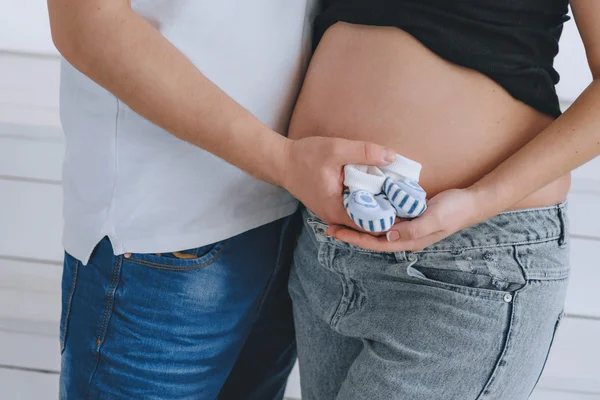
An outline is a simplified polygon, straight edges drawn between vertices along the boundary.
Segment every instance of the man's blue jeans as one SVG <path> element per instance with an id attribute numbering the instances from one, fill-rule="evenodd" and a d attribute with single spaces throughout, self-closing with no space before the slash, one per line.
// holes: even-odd
<path id="1" fill-rule="evenodd" d="M 293 322 L 287 286 L 294 231 L 290 226 L 291 216 L 221 242 L 196 249 L 166 254 L 130 254 L 115 256 L 107 237 L 99 243 L 89 263 L 85 266 L 69 255 L 65 255 L 62 295 L 61 339 L 62 367 L 59 398 L 73 400 L 99 399 L 104 400 L 128 399 L 145 400 L 251 399 L 264 400 L 282 399 L 287 378 L 296 357 Z"/>

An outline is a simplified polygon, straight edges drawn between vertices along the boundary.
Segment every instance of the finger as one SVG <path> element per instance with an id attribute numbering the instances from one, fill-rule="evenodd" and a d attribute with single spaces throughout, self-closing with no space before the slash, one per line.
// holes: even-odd
<path id="1" fill-rule="evenodd" d="M 343 229 L 347 229 L 356 231 L 360 233 L 365 233 L 371 236 L 378 237 L 386 235 L 386 232 L 369 232 L 362 229 L 350 220 L 350 225 L 338 224 L 331 224 L 328 226 L 327 235 L 332 237 L 336 237 L 335 236 L 337 232 Z"/>
<path id="2" fill-rule="evenodd" d="M 426 237 L 442 230 L 442 228 L 439 217 L 434 213 L 427 213 L 427 211 L 421 216 L 411 220 L 400 222 L 396 224 L 391 228 L 390 232 L 396 232 L 397 236 L 393 233 L 387 235 L 395 238 L 392 240 L 417 240 L 421 238 Z"/>
<path id="3" fill-rule="evenodd" d="M 390 242 L 387 239 L 385 235 L 376 237 L 366 233 L 360 232 L 350 229 L 344 227 L 340 227 L 334 231 L 333 237 L 341 241 L 369 250 L 383 252 L 390 252 L 405 251 L 410 248 L 411 242 L 398 241 Z"/>
<path id="4" fill-rule="evenodd" d="M 329 225 L 327 233 L 329 236 L 333 236 L 332 232 L 336 229 L 339 229 L 344 227 L 365 232 L 367 232 L 362 229 L 357 225 L 352 220 L 348 214 L 343 202 L 343 198 L 340 194 L 340 200 L 333 203 L 335 204 L 333 211 L 329 215 L 329 221 L 324 221 Z M 338 228 L 332 228 L 338 225 Z"/>
<path id="5" fill-rule="evenodd" d="M 415 252 L 421 251 L 447 237 L 449 235 L 443 231 L 439 231 L 424 237 L 417 240 L 413 240 L 409 249 L 407 250 Z"/>
<path id="6" fill-rule="evenodd" d="M 396 157 L 396 153 L 392 150 L 382 146 L 369 142 L 359 141 L 340 139 L 337 144 L 333 155 L 336 161 L 344 165 L 351 164 L 381 166 L 387 165 L 395 161 Z"/>
<path id="7" fill-rule="evenodd" d="M 350 227 L 354 226 L 353 222 L 350 217 L 344 205 L 344 201 L 343 196 L 340 194 L 333 197 L 331 203 L 331 207 L 329 207 L 327 214 L 327 220 L 324 220 L 329 226 L 337 224 L 340 225 L 344 225 Z"/>
<path id="8" fill-rule="evenodd" d="M 338 225 L 343 227 L 360 229 L 352 220 L 346 211 L 342 203 L 340 206 L 336 208 L 334 218 L 331 222 L 330 227 Z"/>
<path id="9" fill-rule="evenodd" d="M 380 252 L 420 251 L 445 238 L 448 235 L 442 231 L 438 232 L 417 240 L 407 241 L 388 241 L 385 236 L 379 237 L 374 237 L 368 234 L 353 231 L 342 227 L 335 232 L 335 238 L 350 244 L 369 250 Z"/>

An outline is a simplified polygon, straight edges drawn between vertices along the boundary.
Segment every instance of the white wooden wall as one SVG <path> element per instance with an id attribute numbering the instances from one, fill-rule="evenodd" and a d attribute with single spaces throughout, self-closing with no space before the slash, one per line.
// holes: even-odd
<path id="1" fill-rule="evenodd" d="M 58 54 L 52 43 L 49 33 L 49 25 L 46 0 L 0 0 L 0 50 L 8 50 L 21 53 L 42 54 Z"/>
<path id="2" fill-rule="evenodd" d="M 32 57 L 0 52 L 0 399 L 47 400 L 56 398 L 59 355 L 57 332 L 60 310 L 61 242 L 61 163 L 63 151 L 63 140 L 58 117 L 58 60 L 54 57 Z M 534 400 L 583 400 L 600 399 L 600 292 L 600 258 L 597 252 L 600 245 L 600 158 L 574 172 L 573 188 L 569 197 L 572 223 L 572 254 L 573 274 L 566 308 L 567 316 L 559 333 L 546 370 Z M 53 49 L 49 41 L 42 0 L 0 0 L 0 8 L 11 13 L 0 13 L 0 50 L 52 54 Z M 563 107 L 567 107 L 591 79 L 573 22 L 567 25 L 557 65 L 563 78 L 559 88 Z M 299 398 L 298 376 L 294 373 L 289 382 L 288 397 Z M 16 36 L 14 32 L 20 32 L 18 21 L 25 17 L 36 20 L 41 24 L 28 24 L 26 34 Z M 26 5 L 39 12 L 26 14 L 22 11 Z"/>

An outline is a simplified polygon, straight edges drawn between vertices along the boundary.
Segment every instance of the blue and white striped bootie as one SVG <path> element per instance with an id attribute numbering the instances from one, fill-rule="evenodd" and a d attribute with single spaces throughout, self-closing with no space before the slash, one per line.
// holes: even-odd
<path id="1" fill-rule="evenodd" d="M 396 215 L 401 218 L 414 218 L 419 216 L 424 213 L 427 207 L 426 202 L 426 193 L 418 183 L 422 166 L 419 163 L 402 156 L 397 155 L 395 162 L 381 169 L 386 176 L 383 186 L 383 191 L 393 206 L 396 210 Z"/>
<path id="2" fill-rule="evenodd" d="M 383 184 L 387 178 L 379 168 L 370 166 L 348 165 L 344 168 L 345 176 L 344 184 L 350 189 L 344 192 L 344 205 L 349 215 L 356 225 L 365 231 L 374 232 L 384 232 L 388 230 L 393 226 L 396 215 L 396 211 L 390 202 L 382 192 Z"/>

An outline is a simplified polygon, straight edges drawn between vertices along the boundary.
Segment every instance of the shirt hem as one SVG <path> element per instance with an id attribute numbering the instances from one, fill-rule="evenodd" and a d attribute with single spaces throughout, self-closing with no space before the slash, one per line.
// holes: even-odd
<path id="1" fill-rule="evenodd" d="M 165 234 L 142 238 L 137 235 L 135 239 L 122 239 L 130 235 L 120 232 L 116 235 L 101 233 L 93 238 L 93 244 L 80 243 L 87 240 L 71 240 L 72 236 L 67 232 L 85 232 L 85 228 L 74 228 L 66 229 L 62 239 L 66 252 L 82 262 L 86 266 L 95 247 L 106 235 L 110 238 L 115 256 L 127 253 L 165 253 L 179 251 L 203 246 L 225 240 L 251 230 L 291 215 L 297 210 L 299 202 L 295 200 L 291 203 L 287 203 L 275 209 L 270 209 L 257 213 L 246 219 L 238 219 L 231 223 L 215 227 L 203 228 L 198 231 L 185 233 L 177 235 Z M 86 235 L 75 235 L 80 238 Z"/>

